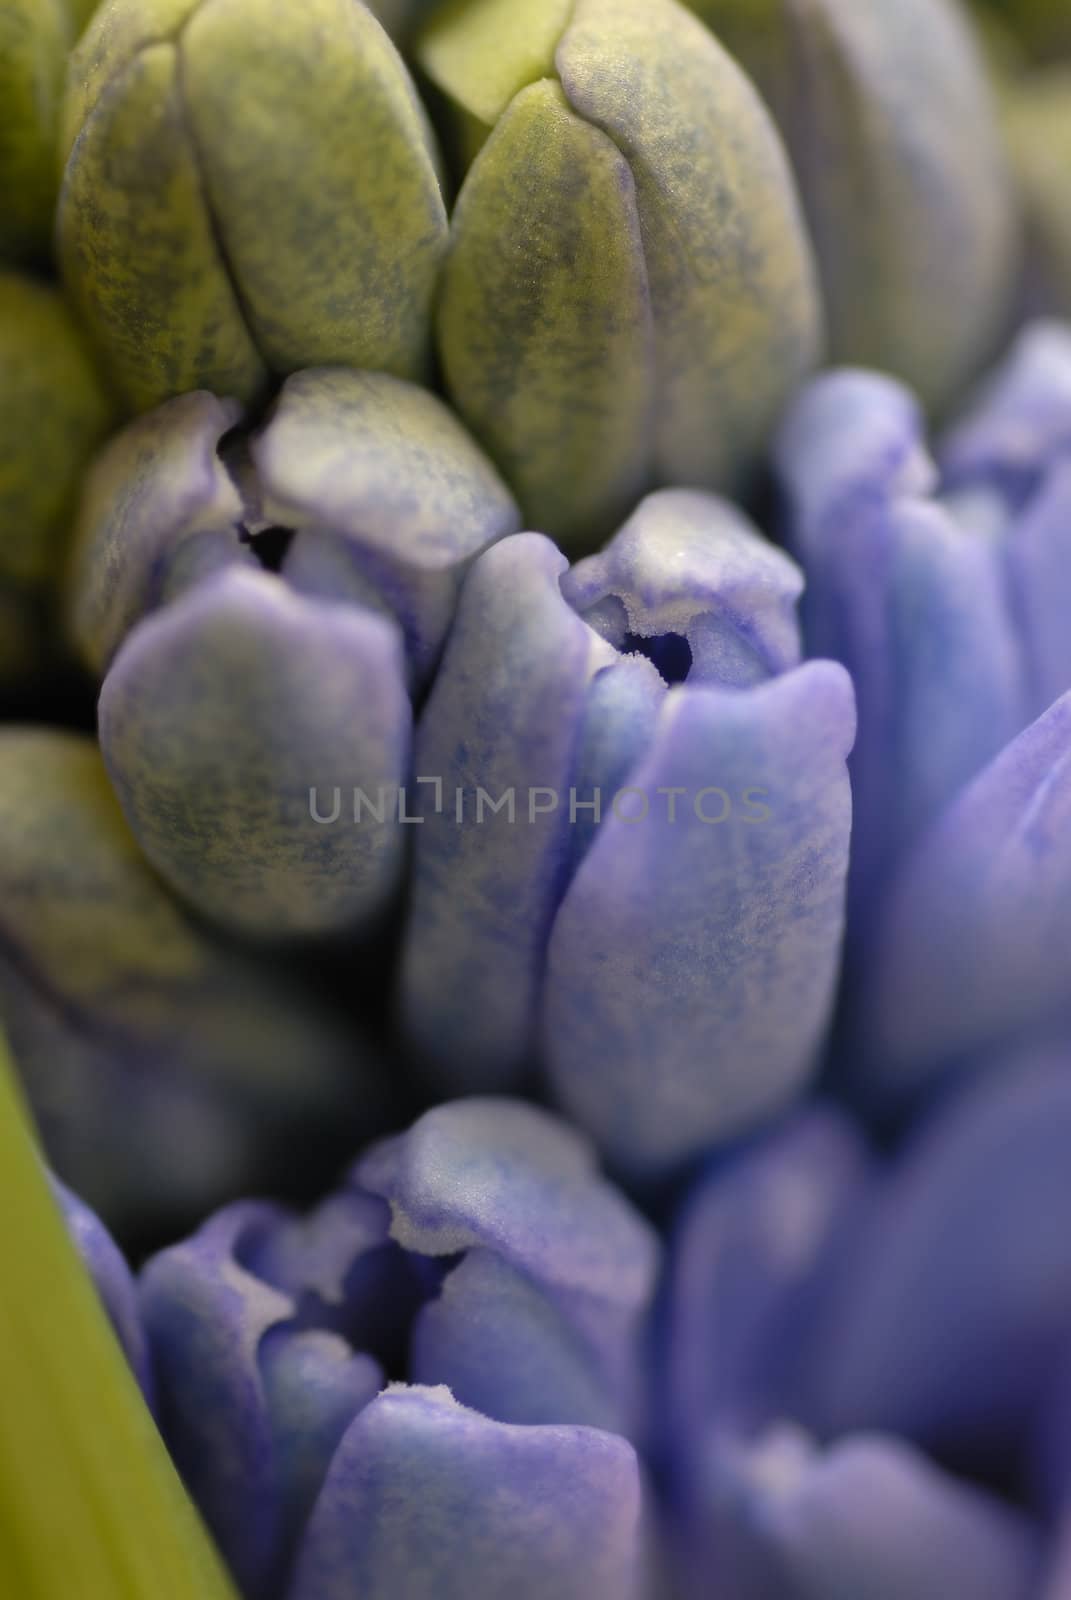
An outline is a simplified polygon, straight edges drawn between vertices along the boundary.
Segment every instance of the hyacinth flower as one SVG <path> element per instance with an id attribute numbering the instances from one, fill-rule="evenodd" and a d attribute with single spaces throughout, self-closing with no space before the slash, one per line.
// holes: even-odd
<path id="1" fill-rule="evenodd" d="M 986 1600 L 1058 1600 L 1071 1499 L 1067 1371 L 1071 1337 L 1071 1286 L 1064 1221 L 1071 1201 L 1071 1081 L 1065 1044 L 1020 1054 L 939 1105 L 893 1159 L 877 1160 L 842 1113 L 816 1107 L 760 1138 L 731 1159 L 713 1163 L 684 1204 L 673 1239 L 664 1319 L 663 1448 L 669 1463 L 670 1509 L 685 1591 L 714 1600 L 940 1600 L 959 1593 Z"/>
<path id="2" fill-rule="evenodd" d="M 881 368 L 911 384 L 927 407 L 946 408 L 998 348 L 1017 261 L 1018 230 L 1013 192 L 993 97 L 975 37 L 956 0 L 686 0 L 752 77 L 776 120 L 791 159 L 820 269 L 833 360 Z"/>
<path id="3" fill-rule="evenodd" d="M 331 369 L 297 374 L 286 383 L 266 423 L 239 445 L 240 408 L 203 392 L 181 397 L 127 426 L 95 462 L 83 496 L 68 591 L 70 635 L 87 665 L 103 678 L 99 712 L 101 751 L 133 833 L 160 874 L 197 912 L 260 944 L 374 929 L 399 894 L 404 866 L 405 787 L 410 769 L 412 694 L 423 692 L 440 654 L 465 569 L 485 547 L 519 527 L 517 507 L 496 473 L 440 400 L 389 375 Z"/>
<path id="4" fill-rule="evenodd" d="M 53 1600 L 76 1589 L 81 1600 L 138 1600 L 150 1594 L 162 1600 L 237 1600 L 237 1596 L 158 1436 L 134 1377 L 144 1353 L 144 1331 L 138 1323 L 135 1288 L 120 1255 L 95 1218 L 69 1196 L 63 1201 L 83 1259 L 76 1253 L 42 1168 L 14 1081 L 6 1050 L 0 1041 L 0 1190 L 7 1219 L 2 1250 L 5 1291 L 0 1312 L 0 1377 L 4 1399 L 0 1420 L 0 1474 L 4 1503 L 0 1580 L 4 1593 L 25 1600 Z M 114 1334 L 127 1334 L 127 1362 Z"/>
<path id="5" fill-rule="evenodd" d="M 421 798 L 398 996 L 399 1023 L 440 1084 L 457 1093 L 516 1087 L 541 1063 L 559 1101 L 614 1159 L 637 1175 L 662 1173 L 778 1109 L 806 1086 L 828 1018 L 840 949 L 851 807 L 845 763 L 854 732 L 853 692 L 843 671 L 829 662 L 799 664 L 798 569 L 725 502 L 696 491 L 662 491 L 646 499 L 604 552 L 572 567 L 545 537 L 527 533 L 498 543 L 478 559 L 467 578 L 444 658 L 417 728 L 414 769 Z"/>
<path id="6" fill-rule="evenodd" d="M 240 1202 L 211 1217 L 192 1237 L 153 1256 L 141 1271 L 138 1294 L 157 1384 L 157 1411 L 165 1437 L 247 1600 L 283 1595 L 289 1600 L 447 1600 L 451 1597 L 638 1595 L 643 1572 L 642 1475 L 630 1435 L 639 1427 L 642 1340 L 660 1256 L 655 1232 L 602 1177 L 583 1137 L 534 1107 L 487 1099 L 443 1105 L 361 1156 L 344 1184 L 304 1218 L 267 1203 Z"/>
<path id="7" fill-rule="evenodd" d="M 368 1047 L 296 975 L 225 943 L 181 910 L 149 867 L 124 822 L 96 746 L 82 735 L 8 724 L 0 732 L 0 999 L 6 1030 L 53 1162 L 84 1198 L 116 1224 L 134 1231 L 173 1225 L 272 1173 L 280 1151 L 336 1122 L 356 1139 L 382 1125 L 385 1086 Z"/>
<path id="8" fill-rule="evenodd" d="M 416 60 L 444 106 L 445 137 L 467 170 L 453 212 L 437 310 L 437 335 L 447 392 L 518 494 L 527 522 L 576 553 L 607 536 L 645 490 L 663 483 L 731 490 L 749 479 L 781 406 L 820 355 L 822 331 L 812 255 L 780 139 L 751 85 L 710 34 L 672 0 L 555 0 L 548 4 L 460 1 L 435 8 L 414 43 Z"/>
<path id="9" fill-rule="evenodd" d="M 0 271 L 0 520 L 0 690 L 27 679 L 43 652 L 55 584 L 61 572 L 80 472 L 109 429 L 112 409 L 79 330 L 57 290 L 19 273 Z"/>
<path id="10" fill-rule="evenodd" d="M 1023 334 L 1006 363 L 932 457 L 911 395 L 889 380 L 862 372 L 831 373 L 803 394 L 787 421 L 776 453 L 788 536 L 808 575 L 805 624 L 810 646 L 847 664 L 859 699 L 859 733 L 852 761 L 856 814 L 849 938 L 858 1081 L 868 1091 L 895 1098 L 929 1081 L 934 1071 L 1048 1026 L 1067 1013 L 1065 794 L 1071 712 L 1071 662 L 1067 625 L 1068 521 L 1071 504 L 1071 337 L 1059 324 L 1040 324 Z"/>
<path id="11" fill-rule="evenodd" d="M 202 385 L 250 403 L 266 392 L 270 377 L 328 361 L 420 378 L 428 371 L 432 295 L 448 234 L 432 135 L 403 63 L 372 12 L 351 0 L 306 0 L 299 6 L 252 0 L 116 0 L 98 10 L 70 59 L 61 141 L 64 169 L 57 214 L 57 252 L 70 295 L 129 409 L 138 411 Z"/>

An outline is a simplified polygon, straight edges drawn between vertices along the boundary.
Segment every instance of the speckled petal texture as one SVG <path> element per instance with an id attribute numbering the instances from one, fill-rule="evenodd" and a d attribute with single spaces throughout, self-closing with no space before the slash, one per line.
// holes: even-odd
<path id="1" fill-rule="evenodd" d="M 662 481 L 725 487 L 745 481 L 780 406 L 820 353 L 820 315 L 810 255 L 783 149 L 752 87 L 709 34 L 671 0 L 640 4 L 582 0 L 572 9 L 490 5 L 466 16 L 456 9 L 431 22 L 417 52 L 478 149 L 458 197 L 437 316 L 447 390 L 511 481 L 529 520 L 577 553 L 604 537 L 644 489 Z"/>
<path id="2" fill-rule="evenodd" d="M 461 580 L 470 562 L 497 539 L 520 530 L 520 514 L 504 483 L 450 410 L 430 392 L 384 374 L 330 368 L 298 373 L 286 383 L 265 427 L 251 442 L 261 517 L 299 532 L 282 567 L 290 583 L 326 598 L 356 597 L 385 609 L 402 626 L 414 679 L 423 686 L 436 664 L 453 615 Z"/>
<path id="3" fill-rule="evenodd" d="M 259 0 L 120 0 L 99 11 L 72 57 L 63 145 L 67 158 L 57 222 L 58 251 L 66 283 L 131 410 L 139 410 L 200 385 L 250 403 L 264 393 L 268 375 L 334 360 L 421 377 L 429 359 L 431 298 L 448 231 L 430 132 L 405 68 L 382 28 L 365 7 L 342 0 L 313 0 L 294 9 Z"/>
<path id="4" fill-rule="evenodd" d="M 821 269 L 834 358 L 894 372 L 917 388 L 928 406 L 946 407 L 994 352 L 1017 264 L 1015 201 L 992 96 L 977 44 L 953 0 L 714 0 L 687 0 L 754 78 L 779 124 L 795 169 Z"/>
<path id="5" fill-rule="evenodd" d="M 448 1384 L 457 1398 L 502 1420 L 522 1422 L 584 1421 L 626 1432 L 635 1428 L 641 1368 L 643 1319 L 653 1294 L 659 1247 L 652 1231 L 613 1188 L 599 1177 L 593 1151 L 578 1133 L 535 1108 L 507 1100 L 473 1099 L 443 1106 L 426 1114 L 407 1134 L 373 1149 L 355 1168 L 356 1181 L 391 1202 L 391 1233 L 406 1249 L 438 1256 L 469 1252 L 445 1280 L 441 1297 L 424 1308 L 416 1325 L 412 1355 L 417 1381 Z"/>
<path id="6" fill-rule="evenodd" d="M 383 1375 L 373 1359 L 352 1351 L 338 1334 L 300 1326 L 297 1294 L 293 1299 L 256 1274 L 248 1261 L 265 1235 L 286 1226 L 283 1213 L 267 1204 L 241 1203 L 215 1215 L 193 1238 L 152 1258 L 141 1279 L 141 1305 L 158 1375 L 161 1426 L 168 1444 L 246 1595 L 256 1600 L 278 1593 L 280 1572 L 285 1567 L 336 1446 L 350 1420 L 379 1390 Z M 352 1256 L 361 1248 L 360 1222 L 335 1221 Z"/>
<path id="7" fill-rule="evenodd" d="M 190 567 L 199 572 L 206 550 L 213 551 L 220 565 L 232 562 L 257 565 L 250 549 L 239 545 L 238 529 L 243 513 L 242 498 L 217 453 L 223 437 L 241 421 L 241 407 L 201 391 L 178 397 L 118 431 L 95 459 L 83 485 L 67 584 L 67 626 L 73 644 L 91 670 L 102 675 L 131 627 L 184 586 Z"/>
<path id="8" fill-rule="evenodd" d="M 832 663 L 813 663 L 748 691 L 685 687 L 669 692 L 649 751 L 629 780 L 638 792 L 605 821 L 567 892 L 550 940 L 544 1021 L 549 1070 L 560 1101 L 617 1161 L 638 1172 L 663 1170 L 750 1126 L 806 1086 L 828 1021 L 842 937 L 851 803 L 845 760 L 854 737 L 854 704 L 848 675 Z M 672 790 L 685 792 L 671 821 Z"/>
<path id="9" fill-rule="evenodd" d="M 404 681 L 401 638 L 394 624 L 362 610 L 302 598 L 270 573 L 232 569 L 199 585 L 184 598 L 143 622 L 127 640 L 104 681 L 98 712 L 103 756 L 133 833 L 163 877 L 195 908 L 232 931 L 267 940 L 354 928 L 382 913 L 398 883 L 403 862 L 397 798 L 408 764 L 411 711 Z"/>
<path id="10" fill-rule="evenodd" d="M 595 1594 L 634 1600 L 638 1592 L 641 1487 L 637 1460 L 629 1444 L 614 1435 L 577 1427 L 522 1427 L 495 1422 L 457 1405 L 445 1389 L 395 1387 L 378 1397 L 351 1425 L 337 1453 L 315 1509 L 287 1600 L 400 1600 L 547 1600 L 590 1600 Z"/>
<path id="11" fill-rule="evenodd" d="M 433 784 L 424 784 L 415 802 L 426 820 L 416 831 L 415 868 L 400 983 L 402 1025 L 445 1081 L 455 1088 L 494 1089 L 514 1085 L 531 1055 L 546 937 L 556 903 L 569 832 L 568 791 L 588 681 L 597 667 L 612 662 L 615 653 L 565 604 L 558 586 L 566 561 L 549 540 L 524 533 L 499 543 L 475 564 L 464 589 L 445 657 L 416 733 L 415 777 L 441 780 L 441 810 Z M 514 811 L 490 809 L 513 790 Z M 458 825 L 455 795 L 461 789 L 464 823 Z"/>

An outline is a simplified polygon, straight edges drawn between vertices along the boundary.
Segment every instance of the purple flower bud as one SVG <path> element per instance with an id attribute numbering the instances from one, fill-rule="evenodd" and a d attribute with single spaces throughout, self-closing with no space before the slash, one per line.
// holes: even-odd
<path id="1" fill-rule="evenodd" d="M 951 1469 L 1011 1475 L 1043 1402 L 1051 1406 L 1071 1333 L 1071 1292 L 1062 1225 L 1068 1202 L 1068 1080 L 1063 1059 L 1007 1064 L 944 1108 L 890 1163 L 870 1160 L 847 1121 L 818 1109 L 710 1167 L 687 1202 L 672 1242 L 661 1342 L 668 1527 L 684 1594 L 738 1600 L 848 1600 L 858 1595 L 904 1600 L 966 1594 L 1025 1600 L 1037 1593 L 1043 1550 L 1039 1523 Z M 1050 1434 L 1044 1455 L 1049 1511 L 1061 1509 L 1061 1456 Z"/>
<path id="2" fill-rule="evenodd" d="M 786 504 L 789 540 L 808 576 L 803 619 L 810 651 L 842 661 L 852 674 L 859 705 L 859 732 L 851 764 L 857 823 L 853 838 L 853 910 L 865 919 L 876 886 L 902 846 L 1022 726 L 1025 710 L 1021 663 L 996 562 L 990 549 L 932 499 L 937 472 L 926 453 L 919 414 L 909 394 L 885 377 L 847 370 L 824 376 L 805 391 L 785 421 L 775 459 Z"/>
<path id="3" fill-rule="evenodd" d="M 746 1433 L 782 1415 L 799 1415 L 807 1406 L 806 1380 L 813 1322 L 839 1264 L 841 1248 L 869 1191 L 870 1165 L 862 1140 L 846 1118 L 824 1108 L 806 1112 L 725 1160 L 715 1160 L 688 1196 L 674 1231 L 669 1263 L 662 1370 L 664 1440 L 674 1477 L 674 1495 L 687 1506 L 702 1488 L 703 1464 L 712 1437 L 721 1432 Z"/>
<path id="4" fill-rule="evenodd" d="M 593 1153 L 582 1137 L 544 1112 L 516 1101 L 469 1100 L 440 1107 L 364 1154 L 343 1186 L 304 1220 L 273 1205 L 248 1201 L 222 1210 L 189 1239 L 149 1260 L 139 1290 L 158 1383 L 160 1424 L 175 1459 L 246 1595 L 289 1595 L 494 1593 L 522 1549 L 547 1592 L 568 1592 L 574 1569 L 592 1582 L 614 1575 L 617 1595 L 639 1581 L 639 1467 L 625 1436 L 642 1427 L 642 1360 L 660 1253 L 654 1232 L 598 1173 Z M 559 1495 L 579 1519 L 598 1515 L 601 1530 L 585 1553 L 562 1544 L 570 1524 L 557 1511 Z M 438 1493 L 447 1493 L 456 1517 L 429 1549 Z M 400 1371 L 430 1389 L 383 1388 L 388 1372 Z M 474 1518 L 487 1519 L 483 1550 L 470 1549 Z M 548 1501 L 542 1486 L 557 1472 L 560 1484 Z M 503 1476 L 496 1492 L 488 1478 L 497 1461 Z M 404 1443 L 410 1425 L 425 1444 Z M 516 1498 L 530 1484 L 527 1506 Z"/>
<path id="5" fill-rule="evenodd" d="M 244 1202 L 219 1213 L 191 1239 L 154 1257 L 143 1272 L 140 1301 L 157 1372 L 160 1424 L 175 1460 L 244 1591 L 253 1597 L 277 1593 L 280 1569 L 286 1565 L 346 1425 L 382 1386 L 382 1368 L 330 1327 L 331 1298 L 320 1317 L 303 1302 L 318 1295 L 317 1251 L 313 1250 L 311 1281 L 294 1288 L 277 1288 L 258 1263 L 266 1235 L 296 1225 L 278 1208 Z M 386 1211 L 366 1197 L 348 1196 L 333 1203 L 330 1238 L 349 1264 L 386 1246 Z M 344 1281 L 337 1286 L 341 1307 L 346 1310 Z"/>
<path id="6" fill-rule="evenodd" d="M 52 1187 L 72 1240 L 95 1285 L 119 1341 L 148 1403 L 152 1405 L 154 1389 L 147 1338 L 141 1319 L 136 1287 L 125 1257 L 100 1219 L 76 1194 L 54 1177 Z"/>
<path id="7" fill-rule="evenodd" d="M 1071 1129 L 1071 1082 L 1065 1051 L 999 1063 L 925 1122 L 897 1163 L 852 1246 L 851 1264 L 828 1308 L 823 1340 L 820 1419 L 825 1427 L 886 1427 L 938 1447 L 969 1452 L 971 1459 L 1004 1461 L 1056 1373 L 1071 1334 L 1071 1279 L 1064 1222 L 1071 1199 L 1071 1169 L 1066 1158 Z"/>
<path id="8" fill-rule="evenodd" d="M 107 765 L 131 828 L 151 862 L 183 900 L 228 931 L 263 942 L 350 932 L 376 926 L 399 892 L 403 867 L 405 792 L 410 762 L 411 688 L 419 690 L 436 663 L 466 567 L 479 552 L 518 526 L 518 512 L 500 480 L 443 403 L 395 377 L 338 368 L 299 373 L 285 385 L 273 413 L 243 454 L 233 435 L 241 409 L 203 393 L 184 396 L 137 420 L 113 441 L 95 466 L 84 500 L 67 608 L 72 635 L 92 668 L 104 673 L 99 733 Z M 270 529 L 282 540 L 278 572 L 260 570 L 271 561 Z"/>
<path id="9" fill-rule="evenodd" d="M 826 375 L 802 394 L 785 423 L 776 454 L 790 540 L 808 575 L 804 623 L 810 649 L 840 659 L 852 672 L 859 703 L 859 734 L 851 765 L 855 801 L 846 1034 L 863 1094 L 898 1095 L 917 1088 L 942 1067 L 1033 1034 L 1064 1014 L 1071 971 L 1064 956 L 1061 813 L 1071 669 L 1067 625 L 1067 533 L 1071 494 L 1071 340 L 1058 325 L 1039 324 L 1027 331 L 939 452 L 940 472 L 926 451 L 918 412 L 907 394 L 884 377 L 851 371 Z"/>
<path id="10" fill-rule="evenodd" d="M 445 1277 L 441 1295 L 420 1312 L 414 1329 L 410 1373 L 420 1383 L 446 1383 L 460 1401 L 505 1421 L 530 1423 L 571 1420 L 631 1433 L 638 1423 L 640 1334 L 653 1289 L 658 1252 L 655 1236 L 620 1195 L 598 1177 L 593 1151 L 583 1137 L 546 1114 L 519 1102 L 474 1099 L 440 1107 L 426 1114 L 407 1134 L 374 1147 L 354 1168 L 354 1180 L 391 1203 L 391 1234 L 405 1250 L 436 1257 L 467 1254 Z"/>
<path id="11" fill-rule="evenodd" d="M 981 1600 L 1032 1600 L 1041 1562 L 1041 1541 L 1028 1519 L 991 1496 L 951 1478 L 902 1441 L 877 1434 L 861 1434 L 822 1451 L 798 1430 L 782 1426 L 745 1447 L 727 1439 L 710 1466 L 711 1519 L 720 1541 L 709 1570 L 716 1574 L 712 1587 L 697 1586 L 693 1592 L 723 1600 L 904 1600 L 941 1600 L 960 1593 Z"/>
<path id="12" fill-rule="evenodd" d="M 635 1453 L 625 1439 L 593 1429 L 563 1425 L 527 1427 L 497 1422 L 457 1404 L 446 1389 L 392 1387 L 367 1406 L 344 1436 L 313 1514 L 286 1600 L 348 1600 L 354 1595 L 381 1600 L 496 1600 L 506 1594 L 518 1600 L 588 1600 L 595 1594 L 633 1600 L 639 1593 L 641 1565 L 641 1478 Z"/>
<path id="13" fill-rule="evenodd" d="M 805 1083 L 828 1017 L 842 925 L 850 804 L 845 764 L 855 725 L 850 684 L 840 668 L 818 662 L 801 668 L 793 607 L 801 586 L 797 569 L 724 503 L 699 493 L 667 492 L 645 500 L 606 552 L 568 571 L 554 546 L 532 534 L 505 541 L 475 563 L 417 738 L 416 773 L 425 783 L 399 1005 L 408 1034 L 445 1083 L 464 1090 L 517 1082 L 527 1066 L 544 1064 L 559 1099 L 617 1161 L 635 1170 L 663 1171 L 778 1109 Z"/>
<path id="14" fill-rule="evenodd" d="M 102 751 L 124 813 L 145 854 L 184 899 L 222 926 L 257 938 L 319 934 L 370 923 L 391 902 L 402 870 L 402 835 L 398 822 L 383 814 L 357 819 L 329 815 L 363 788 L 381 814 L 403 785 L 409 758 L 410 705 L 404 684 L 401 639 L 394 624 L 362 608 L 316 602 L 295 594 L 274 574 L 230 568 L 139 625 L 121 648 L 104 682 L 98 711 Z"/>

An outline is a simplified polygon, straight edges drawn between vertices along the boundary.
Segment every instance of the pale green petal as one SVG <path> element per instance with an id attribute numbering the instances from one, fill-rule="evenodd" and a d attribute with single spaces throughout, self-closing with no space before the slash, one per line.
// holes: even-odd
<path id="1" fill-rule="evenodd" d="M 820 355 L 821 319 L 814 269 L 793 183 L 779 138 L 749 82 L 705 30 L 676 4 L 637 0 L 580 0 L 556 56 L 566 96 L 577 113 L 604 130 L 626 156 L 635 179 L 657 339 L 658 391 L 655 472 L 660 481 L 718 488 L 739 488 L 762 451 L 783 405 Z"/>
<path id="2" fill-rule="evenodd" d="M 165 1600 L 235 1600 L 234 1591 L 180 1483 L 90 1281 L 77 1256 L 46 1183 L 15 1086 L 5 1048 L 0 1039 L 0 1192 L 6 1225 L 0 1247 L 0 1394 L 0 1592 L 16 1600 Z"/>
<path id="3" fill-rule="evenodd" d="M 266 382 L 266 371 L 249 334 L 217 246 L 180 94 L 178 53 L 174 44 L 162 43 L 142 50 L 104 89 L 73 147 L 60 195 L 58 241 L 62 271 L 74 301 L 125 399 L 133 409 L 144 410 L 172 395 L 200 387 L 252 402 Z"/>
<path id="4" fill-rule="evenodd" d="M 174 595 L 173 575 L 196 543 L 215 538 L 233 547 L 233 559 L 260 565 L 247 545 L 239 545 L 238 529 L 245 513 L 240 493 L 219 454 L 220 440 L 242 420 L 241 407 L 196 390 L 141 416 L 112 436 L 86 475 L 77 516 L 65 589 L 67 637 L 95 676 L 102 676 L 124 637 L 145 614 Z"/>
<path id="5" fill-rule="evenodd" d="M 62 147 L 69 152 L 59 211 L 59 245 L 64 275 L 131 408 L 139 410 L 198 386 L 253 403 L 265 388 L 268 375 L 334 361 L 422 378 L 430 362 L 431 302 L 448 232 L 431 130 L 404 66 L 378 21 L 356 0 L 303 0 L 302 5 L 279 5 L 270 0 L 109 0 L 90 25 L 71 62 Z"/>
<path id="6" fill-rule="evenodd" d="M 416 53 L 422 70 L 451 103 L 490 130 L 516 94 L 526 86 L 553 73 L 554 52 L 573 9 L 574 0 L 452 0 L 436 9 L 419 36 Z"/>
<path id="7" fill-rule="evenodd" d="M 350 364 L 414 378 L 424 374 L 430 352 L 431 299 L 447 238 L 447 222 L 427 126 L 405 69 L 378 22 L 355 0 L 302 0 L 300 5 L 265 5 L 262 0 L 205 0 L 182 34 L 181 49 L 185 101 L 203 165 L 208 196 L 254 337 L 268 364 L 280 373 L 325 363 Z"/>
<path id="8" fill-rule="evenodd" d="M 73 517 L 80 474 L 95 446 L 107 431 L 112 411 L 81 335 L 57 290 L 15 273 L 0 273 L 0 582 L 39 586 L 57 576 Z"/>
<path id="9" fill-rule="evenodd" d="M 1015 216 L 1007 166 L 980 51 L 955 0 L 719 0 L 688 1 L 752 74 L 774 112 L 794 163 L 821 268 L 835 360 L 879 367 L 906 379 L 931 406 L 944 407 L 991 353 L 1000 332 L 1016 258 Z"/>
<path id="10" fill-rule="evenodd" d="M 515 97 L 469 172 L 456 208 L 440 303 L 439 338 L 448 387 L 463 416 L 506 474 L 531 525 L 552 534 L 570 548 L 583 549 L 609 532 L 642 491 L 649 472 L 650 413 L 653 400 L 652 330 L 633 180 L 627 164 L 609 138 L 571 113 L 557 84 L 543 79 Z"/>
<path id="11" fill-rule="evenodd" d="M 62 0 L 4 0 L 0 8 L 0 248 L 0 260 L 22 261 L 47 255 L 57 182 L 56 148 L 67 51 L 72 37 L 71 21 Z"/>
<path id="12" fill-rule="evenodd" d="M 65 163 L 78 135 L 110 82 L 118 78 L 147 46 L 173 40 L 201 0 L 105 0 L 96 9 L 70 57 L 62 119 L 61 158 Z"/>

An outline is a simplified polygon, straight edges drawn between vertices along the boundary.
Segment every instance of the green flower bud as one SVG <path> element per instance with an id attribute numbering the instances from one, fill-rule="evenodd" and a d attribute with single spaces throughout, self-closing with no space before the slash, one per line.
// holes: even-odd
<path id="1" fill-rule="evenodd" d="M 416 44 L 422 68 L 456 112 L 457 139 L 474 158 L 458 198 L 439 306 L 438 337 L 447 385 L 461 413 L 508 477 L 530 522 L 576 550 L 608 533 L 646 488 L 660 481 L 739 489 L 784 401 L 820 353 L 820 313 L 812 262 L 790 174 L 778 136 L 750 84 L 713 38 L 673 0 L 454 0 L 432 18 Z"/>
<path id="2" fill-rule="evenodd" d="M 67 0 L 3 0 L 0 14 L 0 260 L 20 262 L 47 257 L 57 183 L 56 148 L 67 53 L 77 31 Z"/>
<path id="3" fill-rule="evenodd" d="M 58 242 L 62 269 L 81 313 L 131 408 L 140 410 L 198 386 L 252 402 L 273 374 L 334 361 L 419 379 L 428 362 L 431 299 L 448 232 L 431 136 L 405 68 L 379 23 L 355 0 L 304 0 L 297 6 L 268 0 L 114 0 L 97 13 L 72 58 L 62 141 L 67 161 L 59 203 Z"/>
<path id="4" fill-rule="evenodd" d="M 43 656 L 50 586 L 62 567 L 82 469 L 109 426 L 111 408 L 82 339 L 60 295 L 54 289 L 12 272 L 0 272 L 0 693 L 29 679 Z"/>
<path id="5" fill-rule="evenodd" d="M 4 1499 L 0 1533 L 0 1592 L 14 1600 L 101 1600 L 234 1600 L 234 1591 L 200 1521 L 186 1495 L 48 1187 L 16 1087 L 4 1043 L 0 1037 L 0 1206 L 12 1225 L 4 1229 L 0 1261 L 4 1290 L 0 1310 L 0 1385 L 5 1400 L 0 1418 L 0 1485 Z"/>
<path id="6" fill-rule="evenodd" d="M 82 468 L 108 429 L 112 411 L 82 338 L 61 296 L 54 289 L 13 273 L 0 273 L 0 584 L 39 585 L 55 577 L 61 564 Z"/>
<path id="7" fill-rule="evenodd" d="M 821 269 L 834 360 L 886 369 L 909 382 L 930 406 L 944 408 L 986 360 L 999 336 L 1016 264 L 1016 216 L 1009 174 L 981 53 L 954 0 L 686 0 L 754 78 L 778 122 L 794 165 Z"/>
<path id="8" fill-rule="evenodd" d="M 1071 317 L 1071 67 L 1058 67 L 1035 73 L 1012 86 L 1006 98 L 1006 125 L 1027 220 L 1030 251 L 1031 290 L 1038 307 Z"/>
<path id="9" fill-rule="evenodd" d="M 112 791 L 99 751 L 89 739 L 52 730 L 9 726 L 0 729 L 0 1010 L 51 1159 L 64 1178 L 113 1225 L 170 1226 L 260 1182 L 283 1138 L 299 1146 L 330 1128 L 348 1127 L 354 1142 L 379 1126 L 384 1098 L 366 1048 L 297 974 L 246 954 L 208 932 L 174 903 L 139 851 Z"/>

